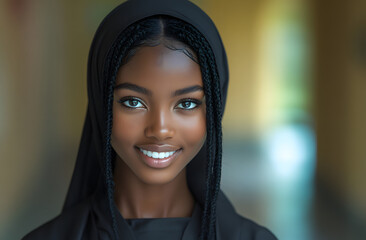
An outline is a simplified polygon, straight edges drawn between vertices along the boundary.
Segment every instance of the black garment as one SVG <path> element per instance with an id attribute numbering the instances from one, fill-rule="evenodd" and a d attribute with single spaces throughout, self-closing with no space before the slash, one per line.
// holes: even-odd
<path id="1" fill-rule="evenodd" d="M 193 218 L 200 212 L 199 208 L 196 203 L 194 211 L 191 218 L 187 217 L 173 218 L 160 218 L 138 219 L 126 219 L 127 223 L 131 228 L 134 234 L 136 240 L 144 240 L 167 239 L 182 239 L 186 228 L 189 224 L 192 218 Z"/>
<path id="2" fill-rule="evenodd" d="M 102 187 L 98 187 L 98 190 L 91 196 L 84 201 L 66 210 L 62 214 L 38 228 L 23 238 L 23 240 L 107 240 L 113 239 L 113 231 L 108 212 L 108 203 L 106 197 L 106 193 Z M 236 213 L 231 204 L 221 191 L 218 198 L 217 211 L 216 234 L 216 240 L 276 240 L 275 236 L 268 230 L 247 219 L 240 216 Z M 181 235 L 181 238 L 175 239 L 169 238 L 169 240 L 193 240 L 198 239 L 202 209 L 199 203 L 196 203 L 194 211 L 191 218 L 186 218 L 189 222 L 182 233 L 178 226 L 177 232 L 171 234 Z M 135 233 L 129 223 L 129 220 L 124 219 L 119 212 L 115 205 L 113 206 L 117 216 L 118 229 L 119 238 L 125 240 L 138 240 Z M 168 239 L 160 237 L 148 239 L 146 240 L 157 240 Z M 164 222 L 169 222 L 169 218 L 168 220 Z"/>
<path id="3" fill-rule="evenodd" d="M 103 141 L 106 128 L 105 121 L 106 108 L 105 104 L 105 82 L 104 67 L 109 51 L 119 35 L 130 25 L 139 20 L 156 15 L 168 15 L 179 19 L 192 25 L 205 36 L 214 54 L 216 65 L 220 80 L 222 105 L 225 106 L 229 76 L 226 54 L 219 34 L 212 20 L 200 9 L 192 3 L 186 0 L 130 0 L 116 7 L 101 23 L 94 37 L 89 54 L 88 65 L 88 108 L 77 159 L 72 179 L 62 212 L 59 216 L 27 235 L 24 240 L 46 239 L 55 240 L 65 239 L 70 240 L 102 240 L 113 239 L 112 221 L 107 198 L 104 176 L 102 172 L 104 167 L 103 156 Z M 247 240 L 251 239 L 260 240 L 269 240 L 276 239 L 268 230 L 237 214 L 230 203 L 221 191 L 217 199 L 216 216 L 216 240 L 225 240 L 234 239 Z M 187 177 L 188 185 L 196 201 L 196 209 L 183 233 L 182 240 L 197 240 L 200 231 L 202 210 L 204 205 L 206 157 L 206 143 L 197 155 L 187 166 Z M 135 239 L 132 228 L 113 204 L 117 223 L 118 234 L 120 240 L 131 240 Z"/>
<path id="4" fill-rule="evenodd" d="M 131 227 L 134 233 L 136 240 L 144 240 L 167 239 L 181 239 L 184 233 L 184 231 L 188 224 L 191 218 L 158 218 L 156 219 L 134 219 L 132 220 L 128 219 L 127 222 Z"/>

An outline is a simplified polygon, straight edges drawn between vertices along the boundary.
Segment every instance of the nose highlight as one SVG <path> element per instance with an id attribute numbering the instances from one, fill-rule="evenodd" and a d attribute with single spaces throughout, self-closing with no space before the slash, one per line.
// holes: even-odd
<path id="1" fill-rule="evenodd" d="M 163 112 L 158 112 L 160 113 L 152 113 L 150 117 L 149 117 L 147 121 L 148 121 L 147 127 L 145 129 L 145 133 L 146 137 L 151 138 L 155 138 L 155 139 L 160 141 L 168 139 L 174 136 L 174 130 L 172 127 L 172 123 L 170 119 L 167 114 Z"/>

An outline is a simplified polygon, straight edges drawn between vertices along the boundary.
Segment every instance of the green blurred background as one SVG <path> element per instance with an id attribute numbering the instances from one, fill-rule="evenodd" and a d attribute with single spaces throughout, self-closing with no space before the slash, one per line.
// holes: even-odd
<path id="1" fill-rule="evenodd" d="M 366 76 L 366 0 L 331 1 L 301 0 L 195 0 L 197 4 L 212 17 L 221 34 L 228 54 L 230 73 L 230 84 L 226 111 L 224 117 L 224 149 L 222 187 L 234 204 L 239 213 L 271 229 L 282 240 L 332 239 L 366 239 Z M 1 155 L 0 174 L 0 239 L 19 239 L 31 230 L 60 213 L 72 173 L 86 110 L 86 70 L 87 56 L 94 32 L 102 18 L 120 2 L 111 0 L 70 1 L 52 0 L 1 0 L 0 5 L 0 148 Z"/>

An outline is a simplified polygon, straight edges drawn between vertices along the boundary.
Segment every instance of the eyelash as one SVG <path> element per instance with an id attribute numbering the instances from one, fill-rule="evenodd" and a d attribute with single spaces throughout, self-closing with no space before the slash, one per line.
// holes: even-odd
<path id="1" fill-rule="evenodd" d="M 128 96 L 130 97 L 126 97 L 122 98 L 119 100 L 118 101 L 122 106 L 132 110 L 135 109 L 140 108 L 142 107 L 130 106 L 126 105 L 125 102 L 130 101 L 138 101 L 137 105 L 138 104 L 141 104 L 145 109 L 146 107 L 146 106 L 141 99 L 134 97 Z M 199 107 L 202 103 L 202 101 L 195 99 L 190 98 L 186 98 L 179 101 L 179 103 L 175 106 L 178 106 L 184 103 L 188 103 L 187 102 L 195 104 L 196 105 L 192 108 L 187 108 L 179 107 L 178 109 L 190 111 L 194 110 Z M 129 105 L 131 105 L 130 103 Z"/>

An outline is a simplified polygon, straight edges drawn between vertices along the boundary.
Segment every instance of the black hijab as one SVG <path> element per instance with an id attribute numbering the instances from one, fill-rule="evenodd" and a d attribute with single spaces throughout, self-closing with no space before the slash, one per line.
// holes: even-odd
<path id="1" fill-rule="evenodd" d="M 89 53 L 87 78 L 88 92 L 88 107 L 76 164 L 62 212 L 59 216 L 38 228 L 26 236 L 23 240 L 46 239 L 73 239 L 77 240 L 86 239 L 111 239 L 115 234 L 108 208 L 108 202 L 106 198 L 104 166 L 104 139 L 106 130 L 105 117 L 106 110 L 105 101 L 105 68 L 109 53 L 120 34 L 130 25 L 145 18 L 157 15 L 165 15 L 179 19 L 193 26 L 202 34 L 209 44 L 213 53 L 219 78 L 222 105 L 221 109 L 223 113 L 226 100 L 228 84 L 228 67 L 226 53 L 220 36 L 212 20 L 198 7 L 187 0 L 130 0 L 115 8 L 101 23 L 94 37 Z M 251 239 L 260 240 L 272 240 L 276 239 L 269 231 L 253 222 L 238 215 L 221 190 L 217 197 L 215 225 L 212 239 L 222 240 L 233 239 L 247 240 Z M 196 206 L 189 224 L 184 231 L 182 239 L 187 240 L 196 239 L 200 231 L 201 212 L 205 199 L 205 172 L 207 161 L 205 144 L 200 151 L 187 167 L 187 177 L 188 185 L 197 202 Z M 118 239 L 135 239 L 133 232 L 121 215 L 117 214 L 116 222 L 118 229 Z M 119 212 L 114 204 L 112 211 Z"/>
<path id="2" fill-rule="evenodd" d="M 63 210 L 65 210 L 75 205 L 93 193 L 99 181 L 104 181 L 102 172 L 103 166 L 103 140 L 105 129 L 105 123 L 104 119 L 105 109 L 104 103 L 105 93 L 103 84 L 107 81 L 103 81 L 104 73 L 104 66 L 109 52 L 113 44 L 121 32 L 134 22 L 155 15 L 168 15 L 182 20 L 194 26 L 203 34 L 210 45 L 214 54 L 219 75 L 223 106 L 225 106 L 228 84 L 228 67 L 226 53 L 220 36 L 212 20 L 198 7 L 189 1 L 185 0 L 130 0 L 116 7 L 101 23 L 94 37 L 89 53 L 87 81 L 88 87 L 88 108 L 76 163 L 71 182 L 67 195 Z M 188 167 L 188 181 L 196 184 L 189 184 L 191 190 L 199 200 L 203 200 L 204 175 L 202 171 L 206 155 L 204 146 L 201 151 Z M 200 170 L 198 174 L 194 172 Z"/>

